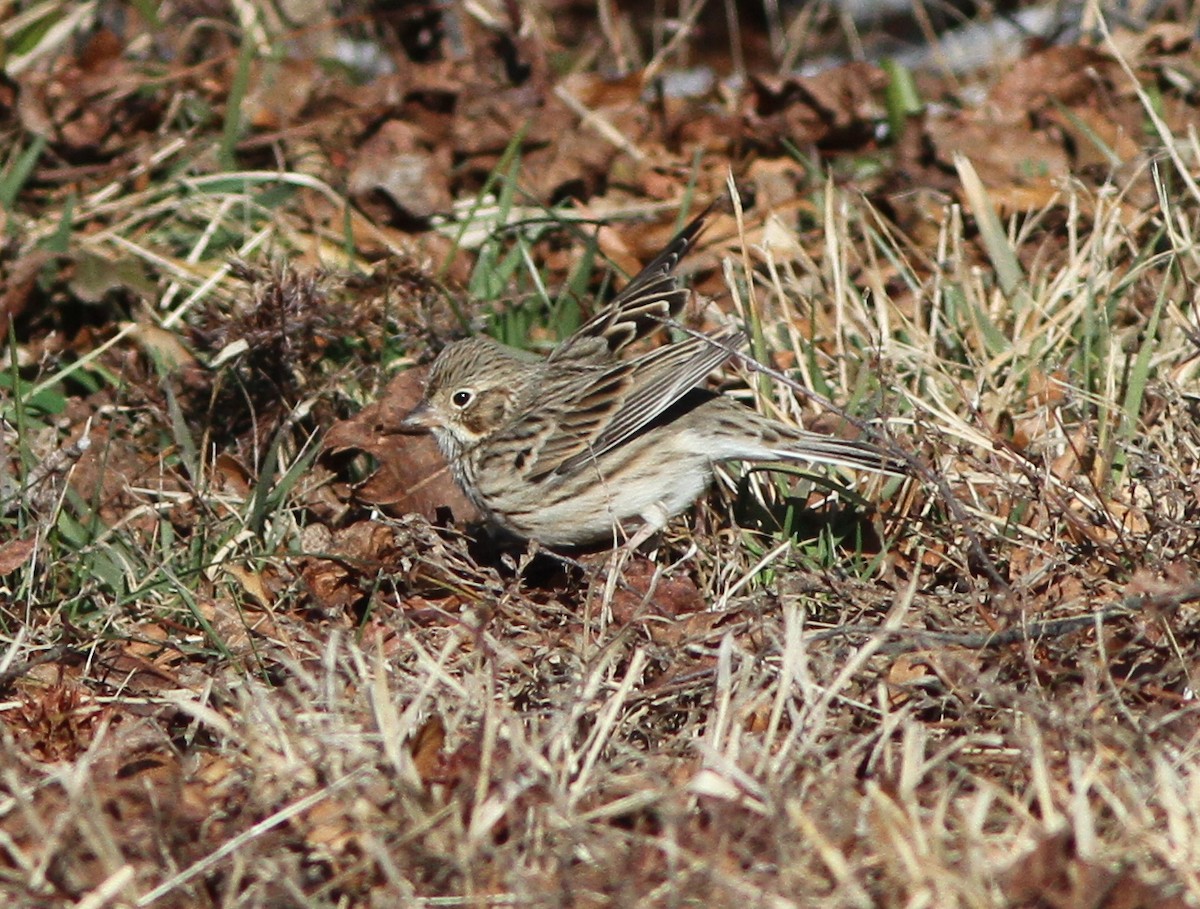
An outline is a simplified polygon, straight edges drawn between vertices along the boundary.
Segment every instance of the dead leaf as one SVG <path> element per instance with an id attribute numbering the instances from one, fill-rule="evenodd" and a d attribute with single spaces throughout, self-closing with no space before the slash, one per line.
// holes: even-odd
<path id="1" fill-rule="evenodd" d="M 1069 107 L 1093 97 L 1099 86 L 1110 84 L 1117 69 L 1117 63 L 1105 53 L 1080 45 L 1052 46 L 1024 57 L 1019 64 L 1009 67 L 988 94 L 989 105 L 999 111 L 999 119 L 1016 121 L 1028 125 L 1032 115 L 1054 103 Z"/>
<path id="2" fill-rule="evenodd" d="M 192 353 L 177 334 L 150 322 L 140 322 L 131 326 L 131 337 L 162 374 L 174 374 L 186 368 L 199 368 L 200 364 Z"/>
<path id="3" fill-rule="evenodd" d="M 36 548 L 37 540 L 35 536 L 14 539 L 0 545 L 0 576 L 6 575 L 25 565 Z"/>
<path id="4" fill-rule="evenodd" d="M 393 516 L 415 512 L 433 520 L 440 508 L 449 508 L 457 520 L 467 522 L 477 519 L 478 512 L 455 483 L 443 457 L 430 436 L 400 432 L 400 422 L 421 399 L 424 370 L 412 369 L 399 374 L 391 381 L 378 401 L 362 410 L 354 417 L 336 423 L 325 436 L 326 451 L 337 453 L 358 451 L 370 454 L 378 462 L 375 472 L 355 490 L 356 499 L 380 507 Z"/>
<path id="5" fill-rule="evenodd" d="M 446 735 L 445 725 L 440 716 L 434 715 L 427 720 L 410 743 L 410 750 L 419 778 L 427 785 L 432 781 L 440 766 Z"/>
<path id="6" fill-rule="evenodd" d="M 10 265 L 0 272 L 0 341 L 4 340 L 13 321 L 25 311 L 41 270 L 54 256 L 46 250 L 36 249 L 18 258 Z"/>
<path id="7" fill-rule="evenodd" d="M 875 123 L 884 115 L 880 97 L 888 79 L 879 67 L 857 62 L 824 71 L 814 76 L 776 77 L 752 76 L 744 108 L 746 123 L 758 143 L 769 146 L 782 140 L 799 144 L 844 141 L 853 136 L 871 136 Z"/>
<path id="8" fill-rule="evenodd" d="M 1024 211 L 1042 208 L 1054 199 L 1070 172 L 1069 161 L 1061 143 L 1020 123 L 994 119 L 981 114 L 928 119 L 926 127 L 938 158 L 946 166 L 952 166 L 956 154 L 963 154 L 971 161 L 994 202 L 1004 211 Z"/>
<path id="9" fill-rule="evenodd" d="M 897 707 L 909 700 L 912 687 L 932 675 L 925 655 L 899 655 L 889 667 L 887 674 L 887 683 L 890 689 L 889 700 L 893 707 Z"/>
<path id="10" fill-rule="evenodd" d="M 350 194 L 365 208 L 379 207 L 371 200 L 380 194 L 408 218 L 426 219 L 437 213 L 449 212 L 453 201 L 447 179 L 451 169 L 450 149 L 445 146 L 428 148 L 415 128 L 400 120 L 390 120 L 382 125 L 357 151 L 349 174 L 348 183 Z M 384 216 L 383 221 L 393 220 Z"/>
<path id="11" fill-rule="evenodd" d="M 370 521 L 359 521 L 334 533 L 320 556 L 311 556 L 300 560 L 299 573 L 315 599 L 327 610 L 341 610 L 354 605 L 363 599 L 367 587 L 379 570 L 385 567 L 394 568 L 399 559 L 393 529 L 383 524 Z"/>
<path id="12" fill-rule="evenodd" d="M 618 585 L 612 597 L 611 608 L 614 621 L 622 626 L 645 616 L 667 616 L 673 618 L 705 610 L 705 599 L 692 578 L 686 575 L 661 575 L 655 563 L 643 558 L 635 558 L 628 562 L 622 575 L 622 583 Z"/>

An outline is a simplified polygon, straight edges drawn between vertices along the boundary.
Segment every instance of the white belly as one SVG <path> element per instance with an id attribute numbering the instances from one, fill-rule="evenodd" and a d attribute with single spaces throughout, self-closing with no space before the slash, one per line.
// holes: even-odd
<path id="1" fill-rule="evenodd" d="M 535 509 L 514 510 L 509 502 L 498 502 L 492 511 L 495 522 L 512 532 L 548 545 L 576 545 L 608 541 L 620 544 L 641 524 L 649 524 L 656 531 L 672 517 L 682 512 L 705 492 L 712 478 L 711 462 L 705 453 L 688 451 L 675 459 L 673 470 L 667 471 L 622 458 L 606 459 L 604 465 L 608 476 L 601 476 L 595 465 L 588 465 L 588 482 L 582 482 L 582 475 L 564 479 L 564 489 L 572 488 L 575 494 L 564 498 L 549 492 Z"/>

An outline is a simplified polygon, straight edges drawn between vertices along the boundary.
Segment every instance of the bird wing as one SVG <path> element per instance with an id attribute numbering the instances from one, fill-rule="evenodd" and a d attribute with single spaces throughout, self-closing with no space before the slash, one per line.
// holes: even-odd
<path id="1" fill-rule="evenodd" d="M 567 474 L 626 442 L 724 363 L 745 340 L 737 329 L 728 329 L 711 336 L 698 336 L 660 348 L 634 360 L 620 362 L 606 369 L 598 370 L 559 397 L 557 429 L 546 437 L 531 468 L 531 479 L 535 480 L 554 473 Z M 544 408 L 549 395 L 542 398 Z"/>
<path id="2" fill-rule="evenodd" d="M 601 436 L 607 424 L 620 409 L 632 386 L 632 361 L 618 361 L 614 363 L 578 367 L 560 364 L 547 370 L 524 411 L 511 419 L 507 434 L 516 442 L 518 435 L 528 441 L 524 468 L 531 483 L 543 479 L 559 470 L 562 464 L 589 450 L 593 440 Z"/>
<path id="3" fill-rule="evenodd" d="M 589 358 L 595 355 L 597 339 L 603 340 L 610 355 L 615 355 L 635 340 L 651 333 L 668 319 L 676 317 L 687 301 L 689 291 L 678 286 L 674 270 L 702 233 L 717 202 L 714 202 L 677 234 L 662 251 L 621 290 L 610 303 L 563 341 L 549 356 L 550 363 L 580 357 Z"/>

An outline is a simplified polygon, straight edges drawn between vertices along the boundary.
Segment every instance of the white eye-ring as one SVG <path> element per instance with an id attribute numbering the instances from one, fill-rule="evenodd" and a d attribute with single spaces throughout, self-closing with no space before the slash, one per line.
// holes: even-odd
<path id="1" fill-rule="evenodd" d="M 475 394 L 469 389 L 461 389 L 453 393 L 451 400 L 452 404 L 457 408 L 462 409 L 469 405 Z"/>

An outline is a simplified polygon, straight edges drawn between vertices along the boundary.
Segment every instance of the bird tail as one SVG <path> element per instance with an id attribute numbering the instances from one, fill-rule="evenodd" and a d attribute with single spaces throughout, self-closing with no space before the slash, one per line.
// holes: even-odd
<path id="1" fill-rule="evenodd" d="M 781 435 L 779 439 L 763 440 L 767 443 L 770 453 L 770 458 L 785 461 L 799 460 L 843 466 L 896 476 L 910 476 L 913 472 L 907 463 L 890 455 L 872 443 L 856 440 L 847 440 L 796 429 Z"/>

